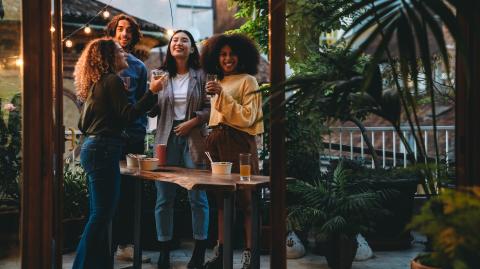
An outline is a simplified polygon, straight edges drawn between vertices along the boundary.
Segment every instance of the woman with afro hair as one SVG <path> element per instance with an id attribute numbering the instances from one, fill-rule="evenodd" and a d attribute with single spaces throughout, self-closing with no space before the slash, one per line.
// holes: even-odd
<path id="1" fill-rule="evenodd" d="M 201 62 L 206 73 L 217 75 L 218 81 L 211 81 L 206 84 L 206 90 L 208 94 L 212 94 L 209 125 L 212 131 L 207 138 L 207 149 L 211 154 L 213 161 L 227 161 L 233 163 L 232 172 L 239 173 L 239 153 L 251 153 L 251 174 L 259 174 L 259 168 L 255 136 L 263 133 L 264 129 L 263 122 L 259 119 L 263 118 L 261 94 L 257 92 L 258 84 L 254 75 L 258 72 L 259 54 L 257 47 L 252 40 L 242 34 L 233 34 L 231 35 L 220 35 L 214 36 L 207 40 L 202 52 Z M 245 244 L 245 249 L 242 256 L 243 269 L 251 268 L 250 264 L 252 243 L 251 238 L 251 207 L 252 193 L 247 190 L 240 190 L 238 194 L 240 207 L 244 214 Z M 223 193 L 217 193 L 218 217 L 218 248 L 217 255 L 205 264 L 205 269 L 223 268 Z"/>

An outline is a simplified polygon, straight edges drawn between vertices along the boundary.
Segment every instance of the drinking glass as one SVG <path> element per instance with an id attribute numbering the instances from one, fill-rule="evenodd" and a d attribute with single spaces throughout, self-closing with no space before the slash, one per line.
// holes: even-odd
<path id="1" fill-rule="evenodd" d="M 121 78 L 124 84 L 125 88 L 126 89 L 128 90 L 130 88 L 131 78 L 127 76 L 122 76 Z"/>
<path id="2" fill-rule="evenodd" d="M 209 84 L 207 83 L 212 81 L 214 82 L 218 82 L 218 78 L 216 74 L 207 74 L 206 77 L 206 84 Z M 216 94 L 213 93 L 209 93 L 211 92 L 206 91 L 206 94 L 211 97 Z"/>
<path id="3" fill-rule="evenodd" d="M 168 74 L 168 72 L 163 70 L 157 69 L 155 69 L 151 71 L 151 75 L 156 79 L 158 79 L 164 76 L 167 76 Z"/>
<path id="4" fill-rule="evenodd" d="M 240 180 L 245 180 L 249 181 L 251 178 L 251 154 L 249 153 L 240 153 L 239 155 L 240 175 Z"/>
<path id="5" fill-rule="evenodd" d="M 151 71 L 151 77 L 152 77 L 156 80 L 158 79 L 162 79 L 162 88 L 165 88 L 167 80 L 169 73 L 167 71 L 158 69 L 155 69 Z"/>

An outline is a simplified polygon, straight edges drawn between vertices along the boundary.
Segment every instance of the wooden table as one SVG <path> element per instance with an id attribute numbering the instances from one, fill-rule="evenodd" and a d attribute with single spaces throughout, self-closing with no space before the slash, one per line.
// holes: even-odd
<path id="1" fill-rule="evenodd" d="M 150 180 L 174 183 L 188 190 L 194 190 L 221 191 L 225 193 L 224 200 L 224 252 L 223 265 L 224 269 L 232 269 L 233 265 L 232 231 L 234 202 L 234 194 L 236 190 L 252 190 L 252 268 L 256 269 L 260 269 L 260 244 L 259 240 L 260 222 L 259 211 L 260 195 L 259 190 L 269 185 L 270 181 L 269 177 L 265 176 L 252 176 L 250 181 L 241 181 L 239 174 L 219 175 L 212 175 L 209 170 L 188 169 L 177 167 L 162 167 L 154 171 L 141 171 L 137 168 L 131 168 L 127 167 L 125 161 L 120 162 L 121 174 L 130 176 L 139 180 L 135 180 L 134 223 L 134 257 L 133 268 L 141 268 L 141 258 L 142 254 L 141 245 L 141 215 L 143 187 L 142 180 Z"/>

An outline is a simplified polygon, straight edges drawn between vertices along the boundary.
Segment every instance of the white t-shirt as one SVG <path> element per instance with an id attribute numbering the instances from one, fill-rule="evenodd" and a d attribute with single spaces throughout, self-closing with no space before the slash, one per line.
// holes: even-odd
<path id="1" fill-rule="evenodd" d="M 187 97 L 189 81 L 190 80 L 189 73 L 183 74 L 178 74 L 172 79 L 172 83 L 174 96 L 174 108 L 175 120 L 184 120 L 186 112 L 187 106 Z"/>

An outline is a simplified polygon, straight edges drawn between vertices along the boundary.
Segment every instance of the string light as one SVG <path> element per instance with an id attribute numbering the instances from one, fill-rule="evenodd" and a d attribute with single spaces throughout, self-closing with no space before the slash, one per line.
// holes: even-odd
<path id="1" fill-rule="evenodd" d="M 73 45 L 73 42 L 69 39 L 78 32 L 83 29 L 85 33 L 89 34 L 93 30 L 89 26 L 94 19 L 95 19 L 102 14 L 104 18 L 106 18 L 110 16 L 110 14 L 107 9 L 108 8 L 109 8 L 112 1 L 113 0 L 110 0 L 108 4 L 107 4 L 99 11 L 97 13 L 94 17 L 90 18 L 91 19 L 82 26 L 78 28 L 62 39 L 62 42 L 65 42 L 65 46 L 70 47 L 74 46 Z M 70 46 L 67 45 L 67 42 L 70 41 Z M 104 16 L 107 15 L 106 17 Z M 89 30 L 86 29 L 88 28 Z"/>
<path id="2" fill-rule="evenodd" d="M 106 9 L 110 7 L 110 5 L 113 0 L 110 0 L 108 4 L 107 4 L 93 17 L 86 23 L 83 26 L 78 28 L 62 39 L 62 42 L 65 42 L 65 46 L 69 48 L 73 47 L 73 43 L 70 39 L 71 37 L 79 31 L 83 29 L 85 34 L 90 34 L 92 31 L 91 27 L 89 27 L 89 24 L 96 18 L 101 14 L 104 18 L 105 19 L 109 18 L 110 16 L 110 12 Z M 170 12 L 171 22 L 173 28 L 173 13 L 171 0 L 169 0 Z M 168 30 L 167 31 L 167 35 L 172 36 L 174 32 L 174 30 L 170 29 Z M 50 31 L 54 33 L 55 29 L 52 25 Z"/>
<path id="3" fill-rule="evenodd" d="M 73 46 L 73 42 L 69 39 L 65 41 L 65 45 L 67 48 L 71 48 Z"/>
<path id="4" fill-rule="evenodd" d="M 51 25 L 50 30 L 52 33 L 55 32 L 55 28 L 56 27 L 52 26 Z"/>
<path id="5" fill-rule="evenodd" d="M 23 59 L 21 58 L 19 58 L 15 60 L 15 64 L 18 68 L 19 67 L 23 66 Z"/>

